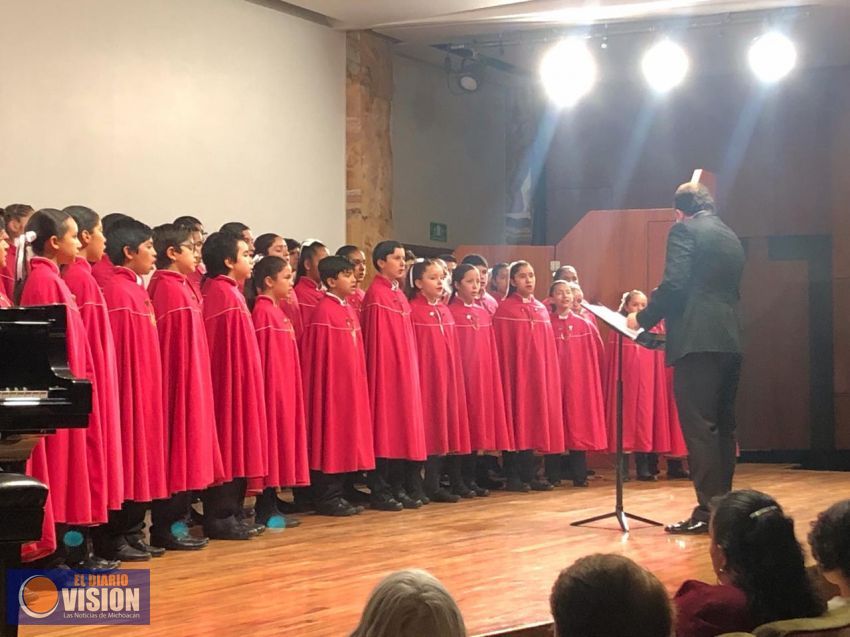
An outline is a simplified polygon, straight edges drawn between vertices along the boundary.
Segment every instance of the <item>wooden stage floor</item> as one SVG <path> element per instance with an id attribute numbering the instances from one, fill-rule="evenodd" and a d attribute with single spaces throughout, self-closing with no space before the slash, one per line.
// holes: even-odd
<path id="1" fill-rule="evenodd" d="M 558 571 L 580 556 L 595 552 L 623 553 L 656 573 L 672 593 L 687 577 L 714 581 L 709 558 L 707 537 L 670 537 L 662 529 L 634 526 L 630 535 L 622 535 L 613 519 L 591 527 L 574 528 L 569 523 L 613 509 L 614 487 L 611 472 L 604 472 L 586 489 L 563 487 L 549 493 L 521 494 L 495 493 L 490 497 L 453 504 L 433 504 L 416 511 L 385 513 L 367 511 L 352 519 L 334 519 L 304 514 L 301 527 L 264 535 L 248 542 L 215 542 L 199 553 L 171 553 L 150 563 L 153 595 L 150 627 L 22 627 L 21 636 L 62 635 L 181 637 L 204 636 L 346 636 L 355 626 L 370 591 L 381 578 L 394 570 L 414 567 L 427 569 L 441 579 L 459 602 L 470 636 L 549 620 L 548 593 Z M 798 536 L 803 540 L 815 515 L 834 501 L 850 496 L 850 473 L 800 471 L 777 465 L 740 465 L 736 475 L 735 488 L 755 488 L 772 494 L 795 517 Z M 690 481 L 626 484 L 626 510 L 667 523 L 688 514 L 694 498 Z"/>

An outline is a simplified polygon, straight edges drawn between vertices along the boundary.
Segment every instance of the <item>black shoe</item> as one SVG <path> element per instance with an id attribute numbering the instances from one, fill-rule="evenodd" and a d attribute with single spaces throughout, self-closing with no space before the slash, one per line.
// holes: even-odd
<path id="1" fill-rule="evenodd" d="M 460 496 L 453 494 L 442 488 L 440 488 L 428 495 L 431 502 L 440 503 L 456 503 L 460 501 Z"/>
<path id="2" fill-rule="evenodd" d="M 125 536 L 126 541 L 132 548 L 149 553 L 153 557 L 162 557 L 165 553 L 165 548 L 155 547 L 145 542 L 144 537 L 141 532 L 137 533 L 133 533 Z"/>
<path id="3" fill-rule="evenodd" d="M 358 514 L 357 510 L 347 502 L 341 498 L 335 498 L 317 505 L 316 512 L 319 515 L 334 517 L 349 517 Z"/>
<path id="4" fill-rule="evenodd" d="M 530 485 L 519 480 L 508 480 L 506 484 L 505 490 L 510 492 L 525 493 L 529 493 L 531 489 Z"/>
<path id="5" fill-rule="evenodd" d="M 456 495 L 464 499 L 468 499 L 475 498 L 477 494 L 470 488 L 466 484 L 461 483 L 453 488 L 451 492 Z"/>
<path id="6" fill-rule="evenodd" d="M 554 489 L 553 485 L 546 480 L 534 480 L 530 483 L 530 487 L 532 491 L 550 491 Z"/>
<path id="7" fill-rule="evenodd" d="M 182 551 L 194 551 L 203 549 L 208 545 L 209 539 L 205 537 L 199 538 L 191 536 L 187 536 L 179 538 L 170 533 L 161 536 L 153 533 L 151 535 L 151 548 L 157 547 L 165 553 L 165 550 Z"/>
<path id="8" fill-rule="evenodd" d="M 255 522 L 252 522 L 246 519 L 240 520 L 237 519 L 237 522 L 243 526 L 255 535 L 262 535 L 266 529 L 266 525 Z"/>
<path id="9" fill-rule="evenodd" d="M 469 483 L 469 488 L 474 492 L 477 497 L 486 497 L 490 495 L 490 491 L 488 489 L 480 487 L 475 481 Z"/>
<path id="10" fill-rule="evenodd" d="M 401 503 L 404 509 L 416 509 L 421 508 L 423 504 L 421 500 L 415 499 L 410 496 L 404 491 L 399 491 L 392 496 L 397 501 Z"/>
<path id="11" fill-rule="evenodd" d="M 82 560 L 74 564 L 69 565 L 76 571 L 90 571 L 93 573 L 108 573 L 117 570 L 121 567 L 121 560 L 108 560 L 98 556 L 93 553 L 91 553 Z"/>
<path id="12" fill-rule="evenodd" d="M 116 560 L 122 562 L 140 562 L 149 561 L 151 558 L 151 554 L 146 551 L 140 550 L 131 546 L 125 541 L 115 550 L 109 553 L 108 560 Z"/>
<path id="13" fill-rule="evenodd" d="M 375 496 L 370 499 L 370 508 L 381 511 L 389 511 L 393 512 L 400 511 L 403 509 L 402 503 L 387 495 L 383 496 Z"/>
<path id="14" fill-rule="evenodd" d="M 364 506 L 358 504 L 354 504 L 345 497 L 341 497 L 342 502 L 347 505 L 351 507 L 355 510 L 357 514 L 361 513 L 365 510 Z"/>
<path id="15" fill-rule="evenodd" d="M 222 519 L 207 519 L 204 523 L 204 533 L 208 538 L 218 540 L 247 540 L 256 537 L 257 533 L 252 531 L 246 526 L 237 521 L 234 516 Z"/>
<path id="16" fill-rule="evenodd" d="M 425 495 L 423 491 L 418 490 L 416 491 L 412 491 L 408 493 L 409 497 L 422 503 L 422 505 L 426 505 L 430 504 L 431 500 Z"/>
<path id="17" fill-rule="evenodd" d="M 682 469 L 675 469 L 673 470 L 667 470 L 666 476 L 668 480 L 686 479 L 690 479 L 690 475 L 689 472 Z"/>
<path id="18" fill-rule="evenodd" d="M 573 482 L 572 483 L 574 487 L 581 488 L 585 488 L 589 487 L 589 481 L 585 479 L 586 480 L 573 480 Z"/>
<path id="19" fill-rule="evenodd" d="M 563 486 L 563 482 L 560 480 L 551 480 L 550 483 L 555 488 Z"/>
<path id="20" fill-rule="evenodd" d="M 275 505 L 278 511 L 285 514 L 290 514 L 300 512 L 296 503 L 290 502 L 276 497 Z"/>
<path id="21" fill-rule="evenodd" d="M 709 531 L 709 526 L 707 522 L 696 521 L 689 519 L 665 526 L 664 531 L 670 534 L 689 535 L 694 535 L 707 534 Z"/>
<path id="22" fill-rule="evenodd" d="M 657 479 L 656 475 L 651 474 L 645 475 L 639 475 L 641 474 L 637 475 L 637 481 L 646 482 L 653 482 L 657 481 Z"/>

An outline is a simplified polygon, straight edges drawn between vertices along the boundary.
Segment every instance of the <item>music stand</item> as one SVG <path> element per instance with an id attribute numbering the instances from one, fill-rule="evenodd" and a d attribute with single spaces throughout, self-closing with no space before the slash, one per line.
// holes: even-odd
<path id="1" fill-rule="evenodd" d="M 591 304 L 583 300 L 583 306 L 617 333 L 618 360 L 617 365 L 616 432 L 616 472 L 615 505 L 614 511 L 571 523 L 571 526 L 581 526 L 609 518 L 616 518 L 623 532 L 629 532 L 628 520 L 630 519 L 653 526 L 664 526 L 660 522 L 629 513 L 624 509 L 623 494 L 624 483 L 623 466 L 624 453 L 623 448 L 623 339 L 627 338 L 648 349 L 660 349 L 664 347 L 665 338 L 663 334 L 654 334 L 641 329 L 637 331 L 628 328 L 626 317 L 602 305 Z"/>

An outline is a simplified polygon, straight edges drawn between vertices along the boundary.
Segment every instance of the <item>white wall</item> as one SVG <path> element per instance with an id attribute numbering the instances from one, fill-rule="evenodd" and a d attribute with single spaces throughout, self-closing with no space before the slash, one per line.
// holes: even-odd
<path id="1" fill-rule="evenodd" d="M 273 231 L 300 238 L 320 237 L 333 247 L 345 239 L 345 36 L 327 28 L 242 0 L 0 0 L 0 204 L 23 201 L 38 207 L 59 207 L 80 202 L 104 213 L 121 211 L 154 225 L 184 214 L 199 216 L 211 230 L 228 220 L 245 221 L 257 233 Z"/>
<path id="2" fill-rule="evenodd" d="M 504 89 L 493 75 L 488 76 L 480 90 L 474 94 L 454 95 L 450 92 L 442 69 L 396 55 L 393 60 L 395 90 L 392 108 L 393 181 L 393 205 L 394 233 L 400 241 L 417 244 L 453 247 L 460 244 L 502 243 L 506 202 L 505 173 L 506 97 Z M 442 244 L 429 241 L 429 225 L 431 221 L 448 223 L 448 243 Z"/>

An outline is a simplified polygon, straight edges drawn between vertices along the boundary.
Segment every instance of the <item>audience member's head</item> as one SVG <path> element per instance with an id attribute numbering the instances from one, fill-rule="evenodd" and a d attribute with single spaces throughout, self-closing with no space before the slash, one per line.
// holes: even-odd
<path id="1" fill-rule="evenodd" d="M 671 604 L 665 588 L 655 576 L 627 557 L 611 554 L 596 554 L 581 558 L 560 573 L 552 588 L 550 603 L 557 637 L 670 637 L 673 630 L 673 614 Z"/>
<path id="2" fill-rule="evenodd" d="M 372 593 L 357 627 L 350 637 L 465 637 L 467 633 L 459 608 L 449 593 L 439 581 L 427 572 L 419 570 L 409 570 L 393 573 L 378 584 Z"/>
<path id="3" fill-rule="evenodd" d="M 826 579 L 839 588 L 841 597 L 850 597 L 850 499 L 838 502 L 819 514 L 809 535 L 809 540 L 814 557 L 817 561 L 821 571 Z"/>
<path id="4" fill-rule="evenodd" d="M 711 541 L 710 551 L 713 567 L 721 583 L 732 585 L 742 590 L 747 597 L 751 617 L 758 624 L 785 619 L 817 616 L 825 612 L 825 604 L 819 597 L 805 570 L 803 553 L 794 533 L 794 522 L 771 496 L 752 490 L 740 490 L 728 493 L 714 503 L 710 525 Z"/>

